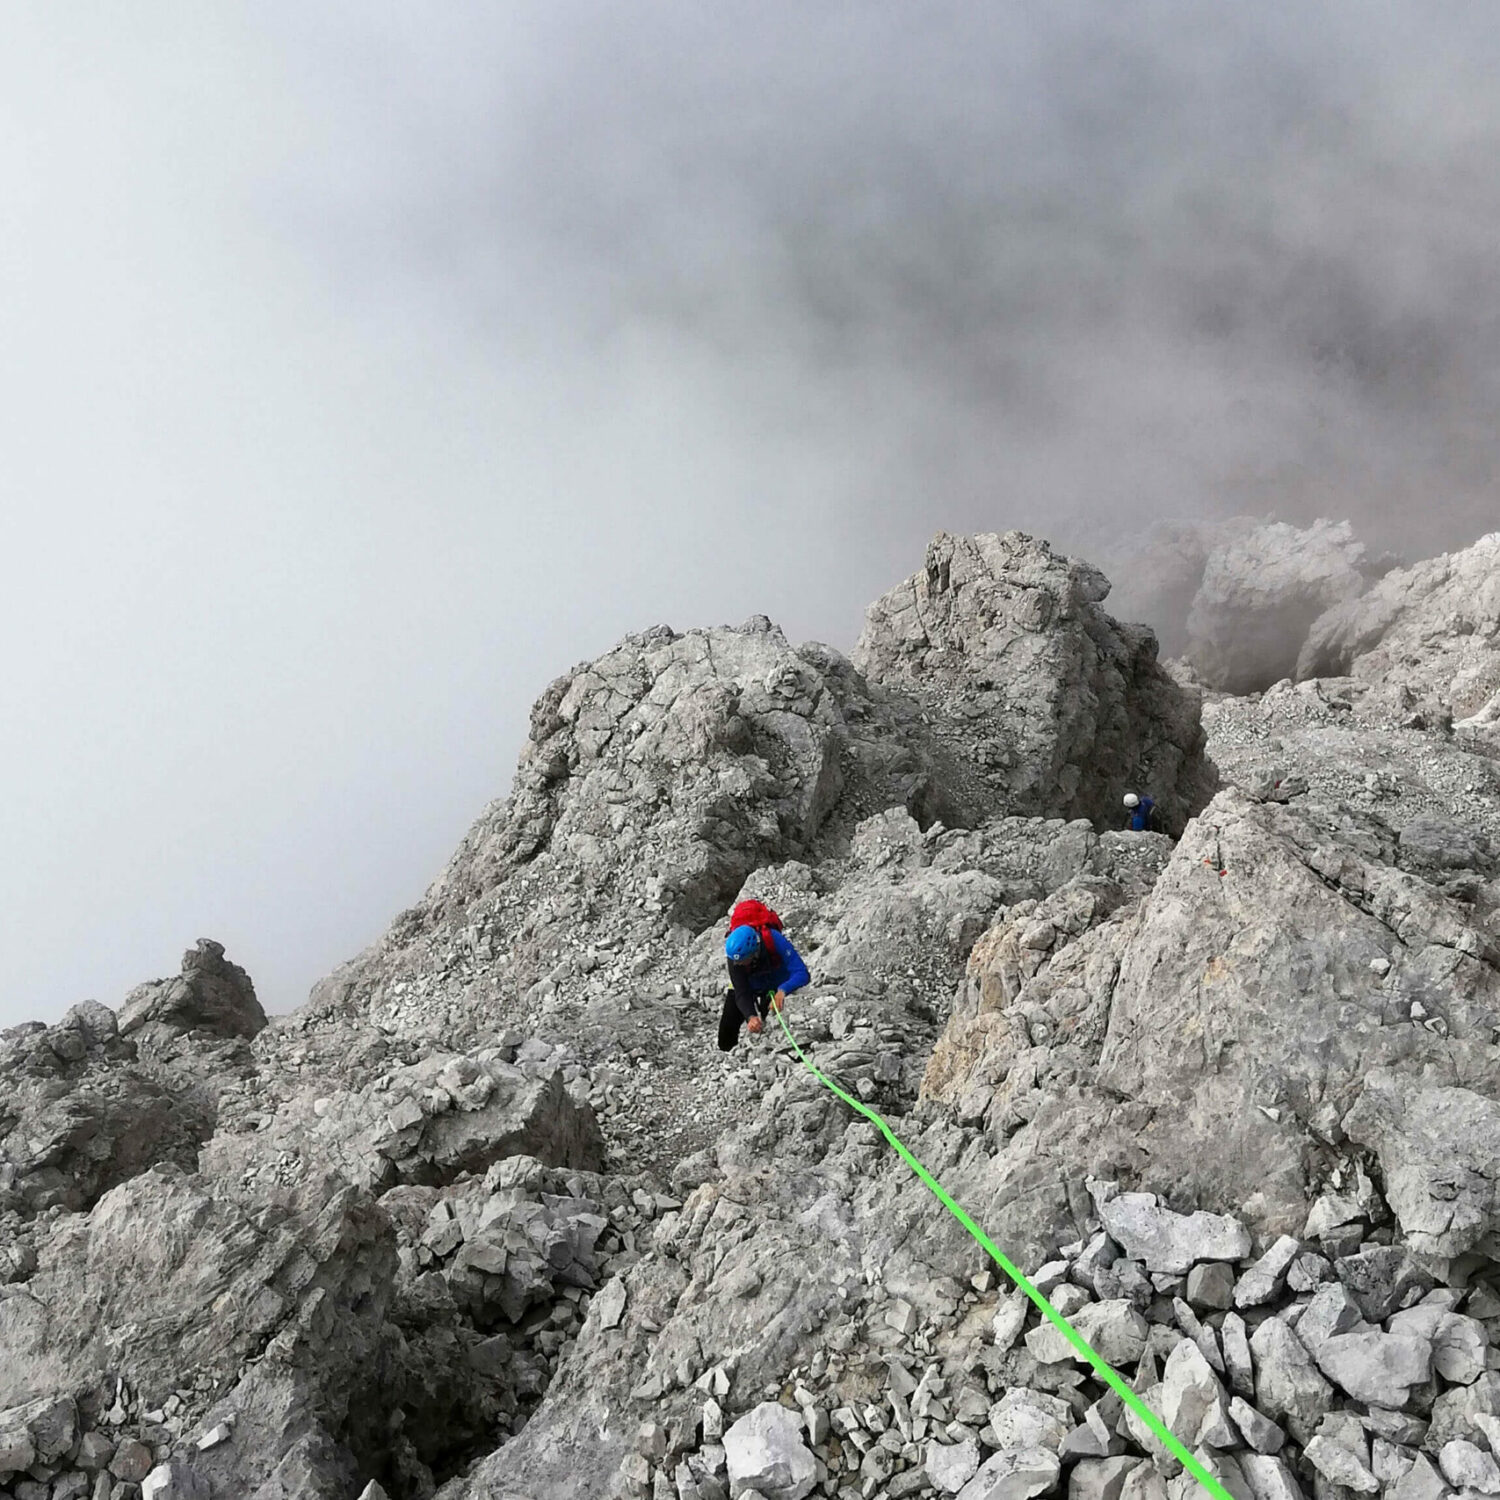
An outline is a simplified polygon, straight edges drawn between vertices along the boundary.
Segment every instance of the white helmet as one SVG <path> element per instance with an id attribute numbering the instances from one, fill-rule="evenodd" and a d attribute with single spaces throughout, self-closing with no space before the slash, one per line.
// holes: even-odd
<path id="1" fill-rule="evenodd" d="M 1139 803 L 1139 797 L 1134 792 L 1126 793 L 1123 800 L 1125 808 L 1132 809 L 1138 807 Z"/>

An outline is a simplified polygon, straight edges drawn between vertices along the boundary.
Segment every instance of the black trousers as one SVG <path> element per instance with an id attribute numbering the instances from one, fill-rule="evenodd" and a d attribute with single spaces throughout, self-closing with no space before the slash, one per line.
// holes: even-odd
<path id="1" fill-rule="evenodd" d="M 745 1019 L 742 1015 L 733 988 L 728 988 L 725 993 L 718 1031 L 718 1046 L 720 1051 L 731 1051 L 737 1043 Z M 768 992 L 757 997 L 757 1005 L 760 1017 L 764 1020 L 769 1012 L 774 992 Z"/>

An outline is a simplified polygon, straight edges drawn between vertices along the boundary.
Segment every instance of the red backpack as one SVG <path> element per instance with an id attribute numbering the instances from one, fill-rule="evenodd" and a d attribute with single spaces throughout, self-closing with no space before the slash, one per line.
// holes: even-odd
<path id="1" fill-rule="evenodd" d="M 731 913 L 728 931 L 733 932 L 737 927 L 750 926 L 756 931 L 765 953 L 774 956 L 776 949 L 770 932 L 783 930 L 782 921 L 778 913 L 757 899 L 749 899 L 736 904 Z"/>

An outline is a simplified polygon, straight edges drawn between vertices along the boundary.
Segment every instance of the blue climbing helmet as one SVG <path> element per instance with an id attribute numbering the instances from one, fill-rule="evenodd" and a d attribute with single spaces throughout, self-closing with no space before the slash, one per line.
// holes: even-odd
<path id="1" fill-rule="evenodd" d="M 731 931 L 725 941 L 726 956 L 731 963 L 744 965 L 753 963 L 760 956 L 761 946 L 760 940 L 753 927 L 747 926 L 738 926 Z"/>

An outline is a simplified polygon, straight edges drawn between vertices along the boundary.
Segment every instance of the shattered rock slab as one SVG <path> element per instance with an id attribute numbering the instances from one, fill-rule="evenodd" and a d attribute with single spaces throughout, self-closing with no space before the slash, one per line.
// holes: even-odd
<path id="1" fill-rule="evenodd" d="M 731 1496 L 742 1496 L 751 1491 L 760 1493 L 767 1500 L 804 1500 L 817 1483 L 816 1461 L 803 1442 L 803 1423 L 797 1413 L 775 1403 L 765 1401 L 737 1421 L 725 1432 L 723 1443 L 728 1471 Z"/>
<path id="2" fill-rule="evenodd" d="M 1162 1207 L 1153 1193 L 1124 1193 L 1106 1197 L 1102 1189 L 1095 1189 L 1095 1199 L 1100 1218 L 1111 1237 L 1152 1272 L 1184 1274 L 1200 1261 L 1237 1261 L 1249 1255 L 1252 1242 L 1246 1226 L 1230 1216 L 1201 1212 L 1183 1215 Z"/>
<path id="3" fill-rule="evenodd" d="M 1424 1087 L 1390 1071 L 1382 1069 L 1370 1075 L 1365 1090 L 1343 1124 L 1350 1138 L 1377 1151 L 1385 1177 L 1386 1195 L 1411 1248 L 1440 1257 L 1454 1257 L 1477 1247 L 1500 1223 L 1500 1103 L 1462 1087 Z"/>

